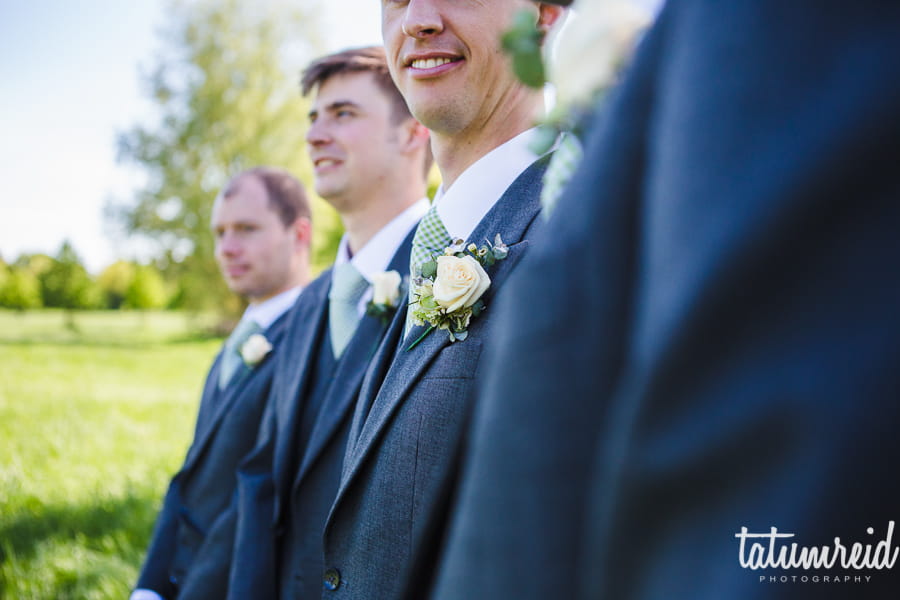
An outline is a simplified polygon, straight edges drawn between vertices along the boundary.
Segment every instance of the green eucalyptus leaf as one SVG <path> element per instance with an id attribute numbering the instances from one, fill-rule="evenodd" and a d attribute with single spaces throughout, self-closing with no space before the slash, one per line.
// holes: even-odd
<path id="1" fill-rule="evenodd" d="M 501 45 L 506 52 L 511 55 L 513 69 L 516 75 L 524 84 L 534 88 L 541 88 L 546 80 L 541 47 L 542 33 L 538 30 L 532 13 L 528 11 L 521 11 L 514 16 L 512 27 L 501 36 Z"/>
<path id="2" fill-rule="evenodd" d="M 544 124 L 537 127 L 537 130 L 533 136 L 529 146 L 530 149 L 537 154 L 541 155 L 549 151 L 555 143 L 560 133 L 560 128 Z"/>
<path id="3" fill-rule="evenodd" d="M 435 275 L 437 266 L 435 261 L 430 261 L 423 263 L 420 267 L 421 275 L 425 278 L 433 278 Z"/>
<path id="4" fill-rule="evenodd" d="M 535 52 L 523 53 L 515 54 L 513 58 L 513 69 L 518 78 L 526 85 L 533 88 L 541 88 L 546 81 L 542 57 L 539 50 Z"/>

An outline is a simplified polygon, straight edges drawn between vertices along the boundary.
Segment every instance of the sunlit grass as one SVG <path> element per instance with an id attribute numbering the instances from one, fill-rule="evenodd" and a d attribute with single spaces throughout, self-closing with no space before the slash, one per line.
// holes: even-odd
<path id="1" fill-rule="evenodd" d="M 75 328 L 67 327 L 63 313 L 33 313 L 22 315 L 0 311 L 0 442 L 0 598 L 31 599 L 88 599 L 125 598 L 136 577 L 164 489 L 173 471 L 180 465 L 192 433 L 203 378 L 220 342 L 197 334 L 201 323 L 181 314 L 83 313 L 74 315 Z"/>

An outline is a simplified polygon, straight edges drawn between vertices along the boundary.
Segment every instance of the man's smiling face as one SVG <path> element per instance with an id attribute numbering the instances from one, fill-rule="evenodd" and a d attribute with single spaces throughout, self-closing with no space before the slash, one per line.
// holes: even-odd
<path id="1" fill-rule="evenodd" d="M 533 11 L 537 22 L 538 5 L 526 0 L 382 0 L 382 31 L 392 76 L 415 117 L 429 129 L 450 135 L 469 129 L 482 128 L 505 115 L 504 105 L 519 93 L 521 86 L 512 73 L 507 55 L 501 50 L 500 41 L 503 32 L 509 27 L 515 12 L 524 9 Z"/>

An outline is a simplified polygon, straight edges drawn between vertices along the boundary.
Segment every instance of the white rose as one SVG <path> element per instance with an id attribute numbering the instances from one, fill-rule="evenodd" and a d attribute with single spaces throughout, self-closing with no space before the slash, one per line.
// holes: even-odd
<path id="1" fill-rule="evenodd" d="M 256 333 L 247 338 L 241 348 L 240 353 L 245 363 L 251 367 L 257 364 L 274 348 L 264 335 Z"/>
<path id="2" fill-rule="evenodd" d="M 396 270 L 392 270 L 375 274 L 372 279 L 373 293 L 373 303 L 391 306 L 395 306 L 399 298 L 401 278 L 400 274 Z"/>
<path id="3" fill-rule="evenodd" d="M 565 106 L 589 104 L 594 93 L 613 84 L 618 71 L 631 55 L 635 41 L 652 20 L 652 12 L 628 0 L 590 0 L 576 3 L 574 19 L 566 27 L 559 40 L 554 62 L 550 68 L 552 81 L 556 87 L 558 102 Z"/>
<path id="4" fill-rule="evenodd" d="M 444 256 L 438 257 L 436 274 L 433 286 L 433 296 L 436 302 L 449 313 L 459 309 L 472 306 L 480 298 L 490 285 L 490 278 L 476 259 L 469 255 L 460 258 L 453 256 Z"/>

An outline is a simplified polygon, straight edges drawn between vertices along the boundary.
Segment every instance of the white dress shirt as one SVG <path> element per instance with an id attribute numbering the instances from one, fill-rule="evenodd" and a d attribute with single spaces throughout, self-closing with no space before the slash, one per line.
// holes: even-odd
<path id="1" fill-rule="evenodd" d="M 403 241 L 422 218 L 429 209 L 429 203 L 427 198 L 422 198 L 394 218 L 369 240 L 364 247 L 351 257 L 348 242 L 347 235 L 342 236 L 334 264 L 335 267 L 345 263 L 350 262 L 370 284 L 369 289 L 363 294 L 358 306 L 360 316 L 364 315 L 368 302 L 372 299 L 373 293 L 371 286 L 373 276 L 386 270 L 395 254 Z M 408 265 L 400 272 L 401 278 L 407 275 Z"/>
<path id="2" fill-rule="evenodd" d="M 293 306 L 303 289 L 303 286 L 298 286 L 280 293 L 257 304 L 250 304 L 246 309 L 240 321 L 249 319 L 254 321 L 262 330 L 266 330 L 284 313 Z"/>
<path id="3" fill-rule="evenodd" d="M 536 129 L 529 129 L 492 150 L 467 168 L 447 190 L 442 184 L 438 189 L 434 200 L 438 214 L 451 237 L 480 245 L 485 241 L 468 239 L 478 224 L 520 174 L 539 158 L 530 147 Z"/>

